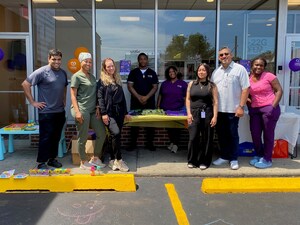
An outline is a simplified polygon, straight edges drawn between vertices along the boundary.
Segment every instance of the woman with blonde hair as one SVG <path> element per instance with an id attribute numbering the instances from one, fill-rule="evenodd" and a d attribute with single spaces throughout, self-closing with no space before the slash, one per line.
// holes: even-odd
<path id="1" fill-rule="evenodd" d="M 108 129 L 111 140 L 111 154 L 109 163 L 109 167 L 115 170 L 119 170 L 125 172 L 129 171 L 129 169 L 125 162 L 122 160 L 121 149 L 121 132 L 123 125 L 125 117 L 131 117 L 127 113 L 126 101 L 123 89 L 120 75 L 116 73 L 116 68 L 115 63 L 112 58 L 107 58 L 103 60 L 100 78 L 98 82 L 97 88 L 97 92 L 99 107 L 99 112 L 97 109 L 97 113 L 101 115 L 103 122 Z"/>

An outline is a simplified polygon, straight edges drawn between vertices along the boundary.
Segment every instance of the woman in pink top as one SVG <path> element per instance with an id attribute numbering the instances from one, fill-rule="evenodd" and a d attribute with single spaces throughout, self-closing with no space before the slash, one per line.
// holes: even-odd
<path id="1" fill-rule="evenodd" d="M 254 166 L 257 168 L 267 168 L 272 166 L 272 154 L 274 143 L 274 133 L 276 125 L 280 115 L 280 111 L 279 102 L 282 96 L 282 88 L 278 80 L 275 75 L 269 72 L 264 71 L 267 64 L 266 60 L 262 57 L 258 57 L 252 61 L 252 69 L 250 77 L 250 93 L 248 103 L 249 112 L 250 120 L 250 126 L 251 134 L 255 150 L 257 155 L 250 161 L 250 165 Z M 263 141 L 262 138 L 262 133 L 263 135 Z"/>

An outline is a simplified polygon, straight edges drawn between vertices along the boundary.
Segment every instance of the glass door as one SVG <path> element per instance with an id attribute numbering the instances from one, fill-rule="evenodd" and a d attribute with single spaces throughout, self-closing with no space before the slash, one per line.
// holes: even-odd
<path id="1" fill-rule="evenodd" d="M 300 115 L 300 35 L 288 35 L 286 41 L 285 72 L 284 85 L 284 104 L 286 107 L 286 111 L 296 113 Z"/>
<path id="2" fill-rule="evenodd" d="M 23 123 L 27 122 L 30 114 L 30 112 L 28 112 L 28 108 L 21 84 L 26 78 L 28 73 L 29 58 L 29 38 L 28 34 L 1 34 L 0 37 L 0 109 L 0 128 L 11 123 Z"/>

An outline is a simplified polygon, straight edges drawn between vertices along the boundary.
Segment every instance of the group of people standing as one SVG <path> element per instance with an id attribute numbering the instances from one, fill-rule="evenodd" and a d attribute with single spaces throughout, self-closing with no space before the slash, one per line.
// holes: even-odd
<path id="1" fill-rule="evenodd" d="M 211 75 L 210 67 L 204 63 L 199 65 L 196 72 L 196 80 L 187 83 L 182 80 L 182 76 L 175 66 L 168 67 L 165 72 L 165 80 L 161 85 L 158 96 L 157 105 L 155 105 L 155 94 L 158 89 L 158 78 L 156 73 L 148 67 L 148 57 L 144 52 L 138 55 L 138 68 L 131 70 L 127 82 L 128 89 L 131 94 L 131 109 L 151 109 L 160 108 L 164 110 L 180 111 L 186 109 L 189 135 L 187 163 L 188 168 L 195 168 L 206 169 L 212 164 L 217 166 L 228 163 L 233 171 L 238 169 L 239 138 L 238 129 L 239 118 L 244 115 L 244 106 L 248 106 L 250 118 L 250 128 L 255 150 L 257 155 L 250 161 L 250 165 L 260 168 L 267 168 L 272 166 L 272 152 L 274 141 L 274 130 L 280 115 L 279 102 L 282 96 L 282 89 L 275 75 L 264 71 L 267 63 L 264 58 L 257 58 L 252 61 L 252 68 L 250 78 L 244 66 L 232 61 L 232 52 L 227 46 L 219 50 L 219 60 L 221 64 Z M 103 167 L 106 165 L 102 162 L 104 142 L 108 135 L 111 143 L 110 150 L 110 160 L 108 166 L 113 170 L 130 171 L 122 157 L 121 150 L 121 135 L 124 119 L 130 119 L 128 112 L 120 75 L 116 72 L 116 64 L 112 58 L 103 59 L 100 77 L 97 82 L 95 76 L 90 73 L 93 61 L 90 52 L 81 52 L 78 57 L 81 67 L 71 78 L 71 113 L 74 118 L 78 134 L 78 150 L 81 161 L 80 168 L 89 170 L 93 166 Z M 40 133 L 39 148 L 37 160 L 39 169 L 45 169 L 49 166 L 59 168 L 63 165 L 56 159 L 61 131 L 65 122 L 65 116 L 66 88 L 68 84 L 66 72 L 60 68 L 62 54 L 57 48 L 49 51 L 47 65 L 34 71 L 22 84 L 26 96 L 30 104 L 39 110 L 39 125 Z M 88 136 L 88 130 L 91 126 L 96 135 L 94 155 L 90 160 L 85 153 L 85 146 Z M 179 129 L 167 128 L 170 143 L 168 147 L 172 152 L 177 153 L 180 138 Z M 220 158 L 212 162 L 213 148 L 214 128 L 215 126 L 220 148 Z M 146 128 L 146 148 L 155 151 L 153 143 L 154 135 L 154 128 Z M 127 150 L 131 151 L 136 148 L 138 133 L 138 127 L 131 127 L 131 142 Z M 31 92 L 31 86 L 38 86 L 38 101 L 35 100 Z"/>

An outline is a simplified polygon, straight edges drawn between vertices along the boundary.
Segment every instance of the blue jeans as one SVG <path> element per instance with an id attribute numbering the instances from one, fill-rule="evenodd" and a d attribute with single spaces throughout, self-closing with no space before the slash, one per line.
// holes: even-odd
<path id="1" fill-rule="evenodd" d="M 216 128 L 217 130 L 218 139 L 220 147 L 220 158 L 232 161 L 233 160 L 237 160 L 239 152 L 239 140 L 238 129 L 239 117 L 235 117 L 235 113 L 227 113 L 219 112 L 218 115 L 218 120 Z"/>
<path id="2" fill-rule="evenodd" d="M 37 159 L 37 162 L 41 163 L 46 162 L 50 159 L 53 159 L 57 157 L 58 151 L 58 146 L 62 131 L 65 121 L 65 111 L 58 113 L 39 113 L 39 147 Z"/>

